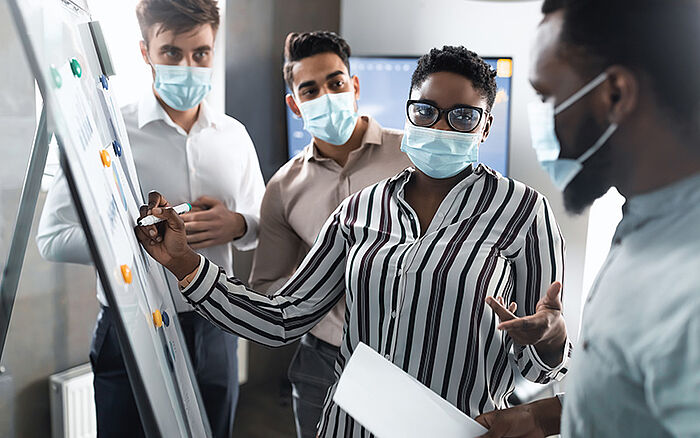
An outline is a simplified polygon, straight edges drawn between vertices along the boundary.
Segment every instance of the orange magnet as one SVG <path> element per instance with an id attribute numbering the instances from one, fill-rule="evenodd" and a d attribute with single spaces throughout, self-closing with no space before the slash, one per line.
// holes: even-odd
<path id="1" fill-rule="evenodd" d="M 108 151 L 104 149 L 103 148 L 100 152 L 101 160 L 103 164 L 104 167 L 110 167 L 111 163 L 111 158 Z"/>
<path id="2" fill-rule="evenodd" d="M 162 316 L 160 311 L 157 308 L 153 313 L 153 319 L 154 325 L 158 328 L 162 326 L 163 322 Z"/>
<path id="3" fill-rule="evenodd" d="M 132 273 L 128 265 L 121 265 L 121 271 L 124 281 L 129 285 L 132 281 Z"/>

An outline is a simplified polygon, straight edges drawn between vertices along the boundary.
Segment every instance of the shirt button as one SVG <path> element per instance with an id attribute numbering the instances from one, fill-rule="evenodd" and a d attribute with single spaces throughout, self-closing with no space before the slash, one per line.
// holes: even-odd
<path id="1" fill-rule="evenodd" d="M 385 357 L 387 360 L 391 360 L 391 356 L 390 354 L 386 354 Z"/>
<path id="2" fill-rule="evenodd" d="M 589 343 L 587 340 L 583 342 L 582 346 L 584 351 L 587 351 L 589 347 Z"/>
<path id="3" fill-rule="evenodd" d="M 396 312 L 394 311 L 392 311 L 390 315 L 392 319 L 396 318 Z"/>
<path id="4" fill-rule="evenodd" d="M 397 277 L 401 277 L 402 276 L 402 272 L 400 269 L 397 273 Z"/>

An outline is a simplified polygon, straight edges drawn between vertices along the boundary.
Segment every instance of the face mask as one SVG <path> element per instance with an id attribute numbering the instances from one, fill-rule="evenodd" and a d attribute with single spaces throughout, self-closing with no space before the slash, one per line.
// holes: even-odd
<path id="1" fill-rule="evenodd" d="M 478 150 L 482 137 L 482 133 L 464 133 L 453 131 L 447 131 L 415 126 L 410 123 L 406 123 L 401 146 L 401 150 L 406 153 L 411 161 L 419 170 L 432 178 L 439 179 L 449 178 L 458 174 L 471 164 L 478 161 Z"/>
<path id="2" fill-rule="evenodd" d="M 155 75 L 154 88 L 163 101 L 170 107 L 179 111 L 184 111 L 196 107 L 204 98 L 212 88 L 211 83 L 212 69 L 207 67 L 174 66 L 157 64 L 152 64 L 155 71 Z"/>
<path id="3" fill-rule="evenodd" d="M 602 147 L 617 129 L 618 125 L 612 123 L 593 145 L 577 159 L 560 158 L 561 147 L 556 135 L 555 126 L 555 116 L 571 106 L 607 79 L 607 73 L 603 72 L 561 104 L 555 108 L 551 102 L 530 102 L 528 109 L 531 129 L 532 145 L 536 152 L 538 160 L 542 166 L 548 173 L 554 184 L 562 192 L 574 178 L 583 168 L 583 163 Z"/>
<path id="4" fill-rule="evenodd" d="M 350 138 L 354 130 L 358 117 L 355 107 L 355 96 L 354 91 L 334 94 L 329 93 L 310 101 L 304 102 L 298 105 L 304 122 L 304 128 L 314 137 L 331 144 L 339 146 L 345 144 Z"/>

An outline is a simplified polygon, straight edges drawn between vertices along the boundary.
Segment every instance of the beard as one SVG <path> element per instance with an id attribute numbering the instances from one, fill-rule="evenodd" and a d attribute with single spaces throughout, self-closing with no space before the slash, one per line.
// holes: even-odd
<path id="1" fill-rule="evenodd" d="M 612 139 L 608 139 L 602 147 L 583 163 L 583 168 L 566 187 L 563 193 L 564 205 L 567 212 L 574 214 L 580 214 L 596 200 L 605 194 L 612 186 L 613 152 L 614 148 L 609 144 Z M 607 127 L 601 127 L 590 117 L 582 122 L 576 137 L 586 144 L 583 148 L 575 148 L 582 151 L 580 155 L 584 153 L 590 147 L 594 145 Z M 598 136 L 592 138 L 592 134 Z"/>

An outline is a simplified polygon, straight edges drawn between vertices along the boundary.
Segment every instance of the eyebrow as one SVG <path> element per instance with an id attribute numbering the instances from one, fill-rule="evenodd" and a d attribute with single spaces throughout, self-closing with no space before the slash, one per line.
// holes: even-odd
<path id="1" fill-rule="evenodd" d="M 171 45 L 167 44 L 164 44 L 164 45 L 160 47 L 160 51 L 168 51 L 172 50 L 173 51 L 177 51 L 181 52 L 182 50 L 182 49 L 176 46 Z"/>
<path id="2" fill-rule="evenodd" d="M 303 88 L 316 85 L 316 81 L 315 80 L 312 80 L 301 83 L 297 88 L 297 92 Z M 327 75 L 325 79 L 328 80 L 333 78 L 339 75 L 343 75 L 346 73 L 341 70 L 338 70 L 334 72 Z"/>

